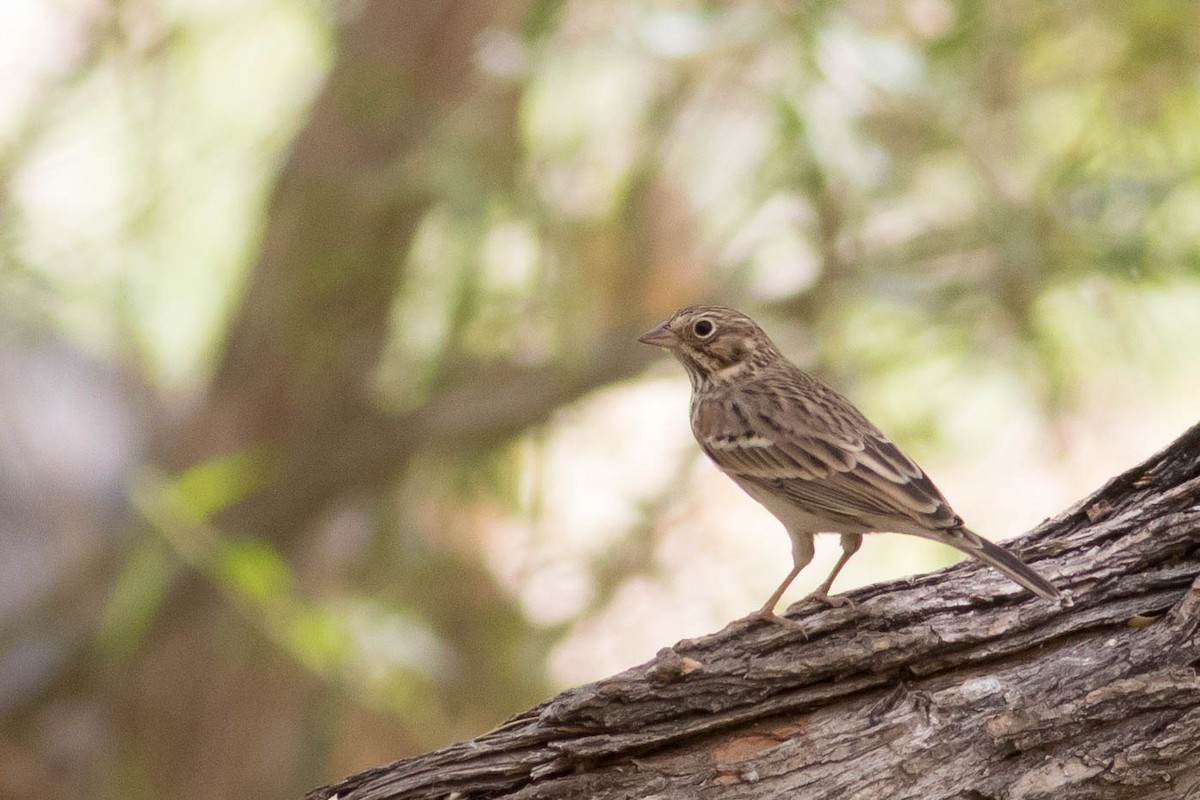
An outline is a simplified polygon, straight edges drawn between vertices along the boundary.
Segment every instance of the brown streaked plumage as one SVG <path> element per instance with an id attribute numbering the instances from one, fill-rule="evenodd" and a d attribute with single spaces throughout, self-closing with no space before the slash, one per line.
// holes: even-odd
<path id="1" fill-rule="evenodd" d="M 718 306 L 693 306 L 682 309 L 638 340 L 668 350 L 684 365 L 692 384 L 691 423 L 696 440 L 716 465 L 784 524 L 792 542 L 793 568 L 762 608 L 751 616 L 795 626 L 773 610 L 788 586 L 813 557 L 816 532 L 840 533 L 843 553 L 826 579 L 809 597 L 829 602 L 828 592 L 841 569 L 859 547 L 865 532 L 897 532 L 943 542 L 995 568 L 1043 599 L 1059 599 L 1060 593 L 1051 583 L 1006 550 L 970 531 L 924 472 L 842 395 L 791 364 L 753 320 L 734 309 Z"/>

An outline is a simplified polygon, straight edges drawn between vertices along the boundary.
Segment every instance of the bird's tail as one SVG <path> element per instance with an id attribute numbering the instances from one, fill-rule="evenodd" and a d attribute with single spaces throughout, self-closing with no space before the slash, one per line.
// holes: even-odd
<path id="1" fill-rule="evenodd" d="M 952 546 L 1000 571 L 1019 584 L 1039 596 L 1049 600 L 1058 600 L 1061 596 L 1060 591 L 1050 582 L 1006 549 L 983 538 L 966 528 L 939 531 L 936 539 Z"/>

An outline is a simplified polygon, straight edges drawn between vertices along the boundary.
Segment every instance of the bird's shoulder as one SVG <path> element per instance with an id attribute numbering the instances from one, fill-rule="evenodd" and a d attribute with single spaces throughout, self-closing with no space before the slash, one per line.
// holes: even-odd
<path id="1" fill-rule="evenodd" d="M 851 474 L 886 487 L 904 487 L 922 507 L 934 506 L 944 501 L 921 467 L 875 426 L 850 401 L 836 391 L 797 369 L 792 373 L 767 374 L 739 385 L 697 394 L 692 403 L 692 429 L 698 441 L 709 456 L 728 472 L 762 479 L 825 478 L 838 474 Z"/>
<path id="2" fill-rule="evenodd" d="M 692 427 L 698 437 L 758 436 L 771 438 L 818 437 L 851 449 L 859 449 L 865 436 L 887 438 L 842 395 L 789 363 L 782 368 L 768 370 L 737 383 L 723 386 L 711 386 L 694 394 L 692 400 Z"/>
<path id="3" fill-rule="evenodd" d="M 864 530 L 930 530 L 961 526 L 961 522 L 923 470 L 841 394 L 790 364 L 777 362 L 771 368 L 749 372 L 741 380 L 696 387 L 691 404 L 691 425 L 698 443 L 715 464 L 757 497 L 765 493 L 831 520 L 851 521 Z"/>

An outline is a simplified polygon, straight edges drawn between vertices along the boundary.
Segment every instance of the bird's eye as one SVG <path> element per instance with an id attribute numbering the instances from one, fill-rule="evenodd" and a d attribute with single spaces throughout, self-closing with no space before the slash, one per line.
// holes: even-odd
<path id="1" fill-rule="evenodd" d="M 709 319 L 701 319 L 694 323 L 692 329 L 694 334 L 700 338 L 706 338 L 712 334 L 714 330 L 714 325 Z"/>

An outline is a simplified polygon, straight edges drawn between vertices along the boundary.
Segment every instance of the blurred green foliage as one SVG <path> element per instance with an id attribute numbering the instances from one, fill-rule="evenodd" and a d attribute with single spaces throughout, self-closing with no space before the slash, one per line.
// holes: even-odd
<path id="1" fill-rule="evenodd" d="M 0 705 L 7 749 L 25 759 L 0 794 L 160 796 L 297 795 L 317 781 L 481 732 L 554 690 L 556 657 L 585 640 L 605 666 L 615 610 L 632 606 L 652 632 L 644 586 L 669 587 L 679 568 L 671 534 L 706 495 L 690 445 L 666 424 L 657 377 L 633 384 L 649 360 L 632 336 L 679 305 L 710 298 L 750 310 L 801 364 L 831 379 L 920 457 L 969 446 L 1002 415 L 1034 420 L 1032 440 L 1062 443 L 1070 419 L 1097 419 L 1130 399 L 1194 413 L 1200 320 L 1200 5 L 1165 1 L 1095 4 L 911 0 L 901 3 L 584 1 L 502 3 L 378 0 L 339 6 L 296 0 L 68 4 L 57 18 L 29 0 L 6 9 L 20 75 L 0 98 L 0 343 L 13 351 L 46 339 L 85 353 L 124 388 L 123 410 L 140 424 L 132 465 L 107 463 L 66 424 L 26 426 L 131 505 L 119 522 L 107 523 L 112 497 L 87 495 L 65 471 L 28 469 L 28 507 L 79 502 L 26 538 L 97 555 L 80 570 L 28 553 L 17 569 L 50 576 L 31 601 L 0 599 L 0 650 L 16 653 L 24 629 L 63 639 Z M 62 758 L 54 720 L 67 706 L 91 746 Z M 82 390 L 67 417 L 92 427 L 95 397 Z M 24 465 L 34 449 L 23 442 L 1 455 Z M 9 380 L 4 408 L 23 409 Z M 886 563 L 908 545 L 880 544 Z"/>

